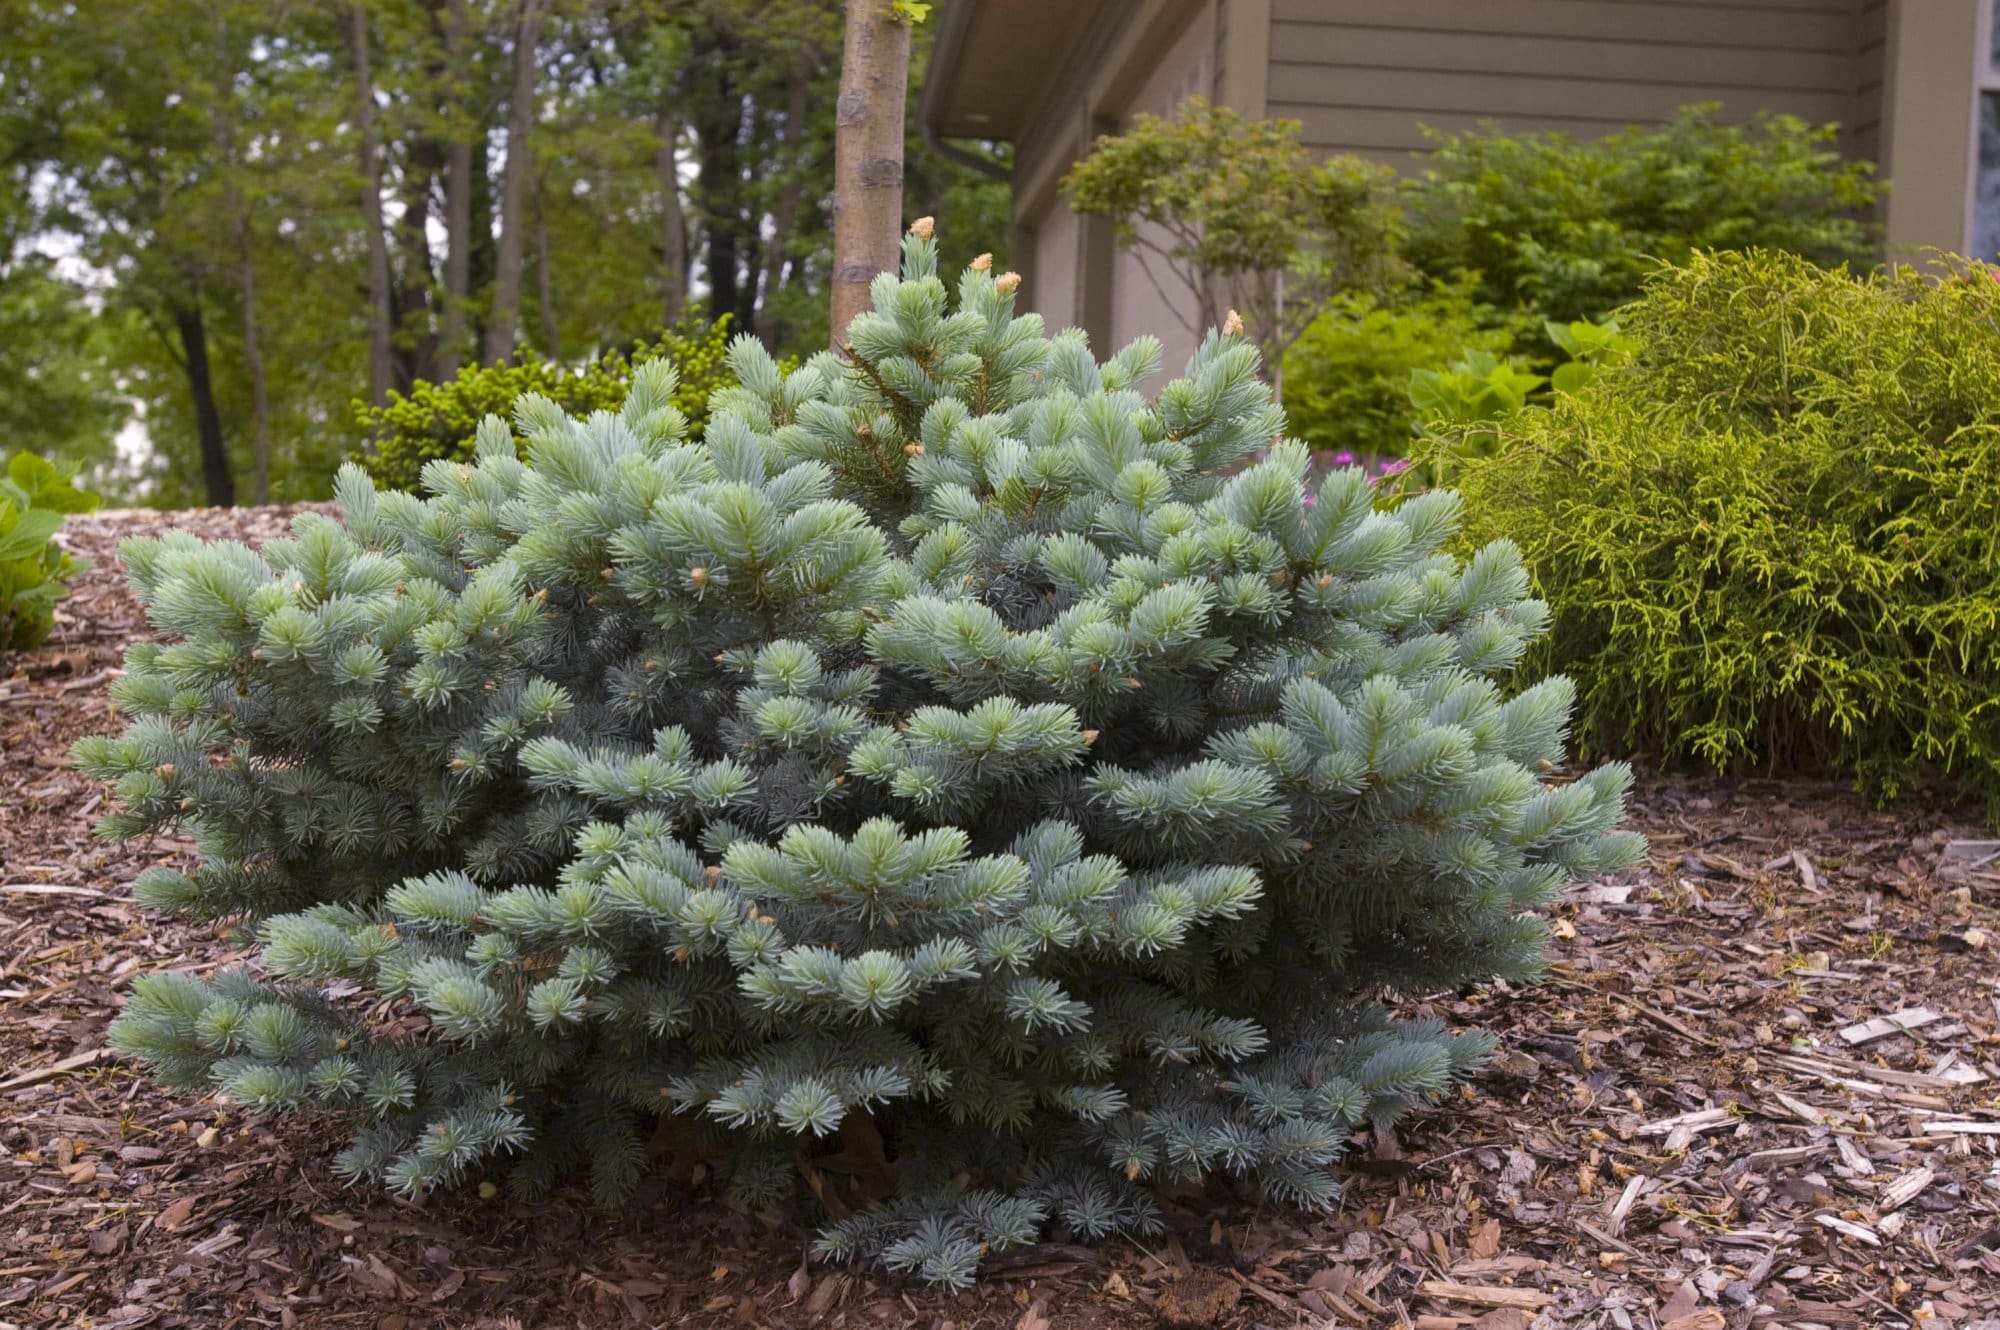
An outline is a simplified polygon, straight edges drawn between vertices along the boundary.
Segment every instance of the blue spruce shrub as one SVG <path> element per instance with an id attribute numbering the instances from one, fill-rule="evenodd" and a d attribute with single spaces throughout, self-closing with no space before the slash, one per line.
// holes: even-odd
<path id="1" fill-rule="evenodd" d="M 161 641 L 134 646 L 116 692 L 130 728 L 78 746 L 85 769 L 116 784 L 112 837 L 180 825 L 200 840 L 198 868 L 145 874 L 140 899 L 179 918 L 245 920 L 263 944 L 247 971 L 142 978 L 113 1038 L 173 1086 L 215 1089 L 256 1111 L 338 1111 L 357 1129 L 340 1168 L 413 1194 L 499 1173 L 523 1195 L 581 1173 L 605 1203 L 627 1197 L 656 1156 L 717 1162 L 745 1205 L 797 1203 L 823 1220 L 820 1252 L 962 1285 L 981 1256 L 1055 1232 L 1086 1238 L 1153 1225 L 1152 1186 L 1239 1174 L 1279 1200 L 1324 1207 L 1350 1133 L 1435 1097 L 1487 1054 L 1487 1036 L 1387 1018 L 1372 998 L 1536 971 L 1544 932 L 1533 912 L 1572 879 L 1632 862 L 1640 842 L 1616 829 L 1629 773 L 1617 766 L 1555 780 L 1572 689 L 1556 678 L 1508 696 L 1501 685 L 1548 618 L 1510 544 L 1454 560 L 1458 499 L 1435 491 L 1385 511 L 1356 469 L 1303 489 L 1304 448 L 1271 442 L 1283 420 L 1241 338 L 1215 334 L 1153 401 L 1134 390 L 1160 357 L 1149 338 L 1098 364 L 1083 337 L 1014 313 L 1014 278 L 967 270 L 952 302 L 927 237 L 912 236 L 843 347 L 785 375 L 747 338 L 701 440 L 689 439 L 667 363 L 640 365 L 623 408 L 577 420 L 529 395 L 508 424 L 488 418 L 475 461 L 429 463 L 423 499 L 341 473 L 341 521 L 310 513 L 261 552 L 179 536 L 129 542 L 123 555 Z"/>

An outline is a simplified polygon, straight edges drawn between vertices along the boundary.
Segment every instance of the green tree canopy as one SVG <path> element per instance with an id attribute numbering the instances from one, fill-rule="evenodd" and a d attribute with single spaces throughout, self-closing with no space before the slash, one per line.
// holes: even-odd
<path id="1" fill-rule="evenodd" d="M 450 379 L 490 344 L 497 288 L 517 290 L 512 342 L 524 356 L 577 366 L 657 337 L 687 314 L 725 315 L 786 351 L 824 345 L 830 244 L 826 196 L 840 33 L 838 0 L 535 0 L 533 40 L 516 62 L 525 0 L 359 0 L 339 5 L 241 0 L 132 0 L 115 8 L 57 0 L 14 0 L 0 42 L 0 156 L 11 190 L 0 210 L 0 344 L 31 343 L 38 363 L 52 363 L 61 289 L 14 271 L 53 240 L 98 275 L 104 318 L 85 360 L 117 392 L 93 409 L 63 413 L 52 402 L 80 390 L 85 361 L 68 360 L 30 412 L 71 418 L 75 439 L 50 449 L 82 461 L 106 457 L 124 401 L 140 413 L 158 456 L 142 477 L 105 481 L 126 496 L 172 505 L 259 492 L 259 453 L 272 497 L 323 497 L 336 463 L 360 438 L 349 404 L 368 387 L 380 347 L 385 390 Z M 1005 249 L 1006 183 L 931 152 L 912 134 L 905 206 L 947 221 L 965 253 Z M 532 99 L 520 162 L 507 146 L 510 105 L 522 85 Z M 915 78 L 936 25 L 916 28 Z M 503 188 L 510 163 L 523 173 L 517 193 Z"/>

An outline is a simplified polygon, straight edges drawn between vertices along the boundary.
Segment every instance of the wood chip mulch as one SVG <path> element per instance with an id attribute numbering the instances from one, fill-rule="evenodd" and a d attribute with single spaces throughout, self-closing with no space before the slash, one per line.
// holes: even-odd
<path id="1" fill-rule="evenodd" d="M 67 759 L 74 738 L 115 725 L 104 690 L 140 621 L 115 564 L 117 538 L 173 524 L 259 543 L 283 532 L 292 509 L 100 514 L 73 521 L 64 539 L 92 559 L 46 648 L 9 661 L 0 680 L 0 1327 L 236 1327 L 903 1326 L 1045 1330 L 1130 1326 L 1708 1329 L 1825 1326 L 2000 1330 L 2000 843 L 1982 850 L 1978 810 L 1915 802 L 1880 812 L 1838 787 L 1651 774 L 1640 785 L 1633 819 L 1653 840 L 1649 867 L 1575 890 L 1559 907 L 1548 981 L 1406 1004 L 1501 1034 L 1503 1054 L 1445 1108 L 1408 1119 L 1394 1136 L 1358 1142 L 1337 1214 L 1275 1214 L 1233 1193 L 1183 1198 L 1159 1243 L 1040 1248 L 1001 1263 L 965 1295 L 806 1262 L 801 1229 L 728 1211 L 706 1188 L 603 1215 L 574 1194 L 531 1206 L 453 1196 L 413 1205 L 341 1185 L 329 1169 L 339 1127 L 252 1121 L 230 1105 L 164 1094 L 103 1049 L 104 1032 L 135 975 L 157 968 L 210 968 L 248 955 L 240 939 L 147 918 L 128 899 L 133 876 L 186 846 L 100 844 L 88 830 L 104 797 Z"/>

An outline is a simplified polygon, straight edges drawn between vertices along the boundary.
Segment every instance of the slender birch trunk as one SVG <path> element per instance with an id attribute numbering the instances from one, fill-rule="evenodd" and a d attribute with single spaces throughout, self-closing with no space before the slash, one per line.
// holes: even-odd
<path id="1" fill-rule="evenodd" d="M 834 259 L 831 330 L 834 346 L 840 346 L 852 317 L 868 308 L 868 287 L 878 273 L 897 269 L 901 234 L 904 122 L 911 34 L 909 27 L 895 19 L 886 0 L 845 0 L 845 34 L 835 132 Z"/>

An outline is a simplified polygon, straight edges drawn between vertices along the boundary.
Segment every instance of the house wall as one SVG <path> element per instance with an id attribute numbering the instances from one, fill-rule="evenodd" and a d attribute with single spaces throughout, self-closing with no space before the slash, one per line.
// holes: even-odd
<path id="1" fill-rule="evenodd" d="M 1659 121 L 1690 101 L 1719 101 L 1731 117 L 1766 108 L 1844 125 L 1843 150 L 1880 159 L 1896 183 L 1885 214 L 1892 247 L 1962 245 L 1971 95 L 1966 79 L 1974 0 L 1232 0 L 1113 0 L 1096 9 L 1077 41 L 1060 51 L 1052 91 L 1017 141 L 1015 262 L 1029 282 L 1027 306 L 1042 312 L 1052 328 L 1083 326 L 1103 354 L 1145 331 L 1163 339 L 1167 369 L 1177 371 L 1197 342 L 1176 313 L 1194 306 L 1163 273 L 1163 297 L 1132 256 L 1112 248 L 1108 223 L 1070 213 L 1056 184 L 1097 133 L 1116 132 L 1137 111 L 1165 112 L 1197 90 L 1246 114 L 1294 117 L 1312 148 L 1359 153 L 1406 170 L 1419 166 L 1424 126 L 1457 131 L 1494 119 L 1513 130 L 1565 130 L 1587 138 L 1634 122 Z"/>
<path id="2" fill-rule="evenodd" d="M 1168 110 L 1190 91 L 1214 96 L 1222 8 L 1240 6 L 1245 0 L 1116 0 L 1099 8 L 1072 47 L 1052 53 L 1061 69 L 1049 86 L 1055 90 L 1017 139 L 1014 202 L 1015 265 L 1023 274 L 1027 295 L 1023 307 L 1040 312 L 1051 329 L 1084 327 L 1100 354 L 1108 356 L 1121 341 L 1120 329 L 1152 332 L 1171 342 L 1178 323 L 1170 314 L 1148 310 L 1132 289 L 1146 279 L 1114 245 L 1108 220 L 1075 216 L 1060 194 L 1059 181 L 1070 165 L 1086 155 L 1096 134 L 1119 132 L 1136 109 Z M 1195 343 L 1187 333 L 1181 362 Z M 1178 369 L 1171 347 L 1163 363 Z"/>
<path id="3" fill-rule="evenodd" d="M 1961 251 L 1967 247 L 1976 65 L 1980 24 L 1975 0 L 1888 0 L 1883 97 L 1892 112 L 1882 123 L 1881 154 L 1883 169 L 1891 183 L 1885 220 L 1891 258 L 1920 261 L 1928 248 Z"/>
<path id="4" fill-rule="evenodd" d="M 1273 0 L 1267 114 L 1300 120 L 1305 141 L 1321 150 L 1357 152 L 1407 170 L 1426 143 L 1422 126 L 1456 132 L 1493 118 L 1515 131 L 1562 130 L 1589 137 L 1635 122 L 1659 121 L 1689 102 L 1717 101 L 1734 118 L 1763 108 L 1850 126 L 1850 147 L 1860 150 L 1880 120 L 1880 55 L 1870 67 L 1864 45 L 1866 0 L 1762 0 L 1756 5 L 1697 0 L 1281 0 Z"/>
<path id="5" fill-rule="evenodd" d="M 1122 248 L 1117 251 L 1110 293 L 1110 345 L 1098 349 L 1103 356 L 1145 333 L 1158 337 L 1163 345 L 1162 367 L 1167 378 L 1179 373 L 1198 346 L 1200 330 L 1192 327 L 1194 297 L 1157 254 Z M 1196 13 L 1124 109 L 1124 120 L 1141 113 L 1167 115 L 1192 95 L 1215 96 L 1216 43 L 1213 11 Z M 1142 227 L 1142 239 L 1163 246 L 1171 243 L 1161 228 Z"/>
<path id="6" fill-rule="evenodd" d="M 1051 198 L 1039 211 L 1022 220 L 1030 249 L 1023 267 L 1025 286 L 1017 307 L 1040 313 L 1051 333 L 1079 324 L 1078 292 L 1079 218 L 1061 199 Z"/>
<path id="7" fill-rule="evenodd" d="M 1849 147 L 1854 156 L 1879 161 L 1883 151 L 1882 132 L 1885 98 L 1889 9 L 1888 0 L 1863 0 L 1856 19 L 1855 106 L 1850 120 Z"/>

